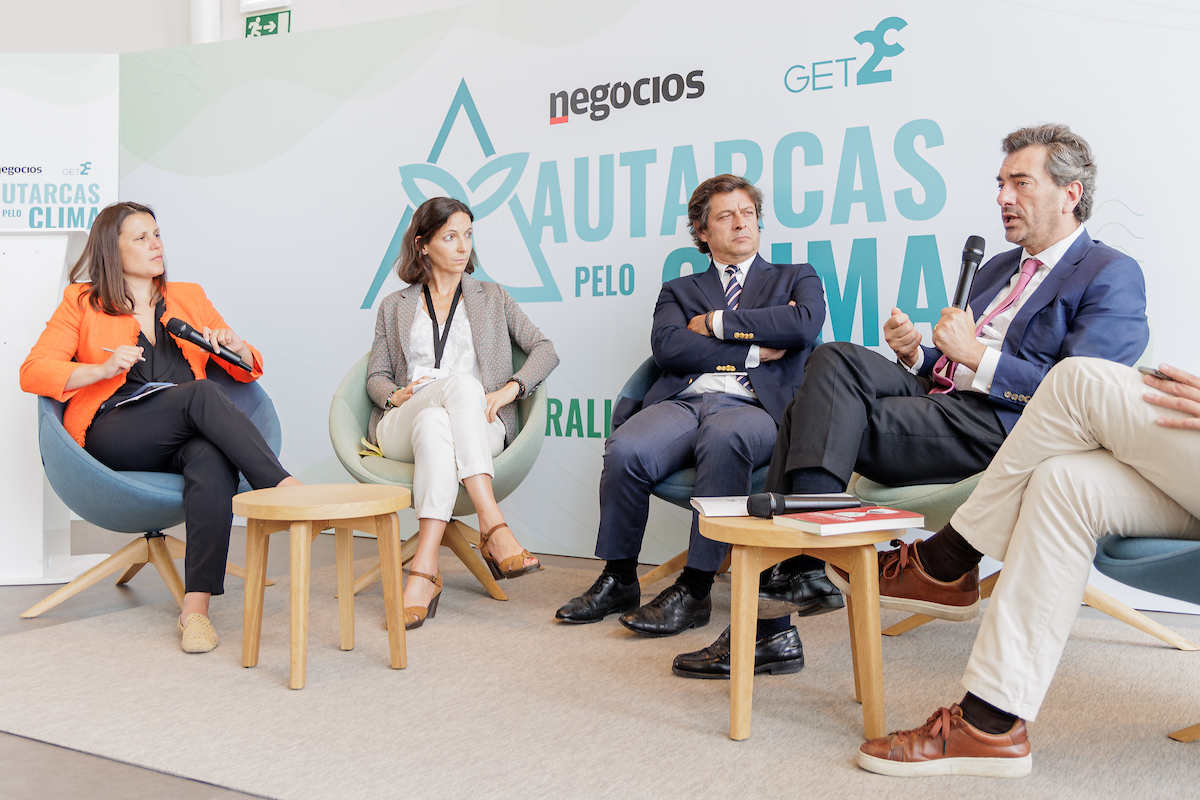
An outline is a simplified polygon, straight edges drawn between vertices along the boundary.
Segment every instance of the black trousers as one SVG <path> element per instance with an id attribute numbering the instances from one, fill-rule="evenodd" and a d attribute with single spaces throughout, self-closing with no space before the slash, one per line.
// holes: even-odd
<path id="1" fill-rule="evenodd" d="M 161 391 L 144 399 L 110 410 L 94 420 L 85 437 L 85 450 L 113 470 L 173 472 L 183 474 L 187 548 L 185 559 L 185 591 L 222 594 L 232 518 L 231 501 L 238 487 L 240 471 L 254 489 L 274 487 L 288 475 L 252 421 L 230 401 L 223 387 L 209 380 L 197 380 Z"/>
<path id="2" fill-rule="evenodd" d="M 976 392 L 929 395 L 930 381 L 913 375 L 894 362 L 866 348 L 837 341 L 819 346 L 808 359 L 802 386 L 786 410 L 770 465 L 767 483 L 768 491 L 791 492 L 789 473 L 799 469 L 822 468 L 846 483 L 854 471 L 880 483 L 896 486 L 932 483 L 952 483 L 986 469 L 1007 434 L 988 399 Z"/>

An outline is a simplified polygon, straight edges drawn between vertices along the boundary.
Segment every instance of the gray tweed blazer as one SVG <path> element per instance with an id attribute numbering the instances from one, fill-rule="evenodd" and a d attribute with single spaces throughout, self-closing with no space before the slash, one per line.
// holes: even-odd
<path id="1" fill-rule="evenodd" d="M 552 344 L 526 316 L 508 293 L 499 284 L 480 282 L 466 274 L 462 275 L 463 305 L 471 330 L 486 393 L 501 389 L 512 377 L 520 380 L 526 389 L 517 399 L 530 395 L 560 362 Z M 369 440 L 376 444 L 376 427 L 387 407 L 388 398 L 407 381 L 409 336 L 415 315 L 421 306 L 422 284 L 413 284 L 383 298 L 378 312 L 374 340 L 369 360 L 366 389 L 374 404 L 368 431 Z M 517 418 L 515 405 L 511 403 L 500 409 L 499 415 L 505 426 L 505 446 L 510 445 L 517 433 Z M 525 364 L 514 375 L 510 337 L 528 356 Z"/>

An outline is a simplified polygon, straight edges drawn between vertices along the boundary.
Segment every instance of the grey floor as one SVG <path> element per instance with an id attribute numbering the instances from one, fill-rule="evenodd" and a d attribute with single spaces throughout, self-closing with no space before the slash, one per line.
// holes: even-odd
<path id="1" fill-rule="evenodd" d="M 177 800 L 228 800 L 248 795 L 0 732 L 0 800 L 47 800 L 85 796 L 92 800 L 156 800 L 167 797 Z M 19 614 L 54 590 L 53 586 L 0 586 L 0 637 L 169 600 L 171 595 L 152 569 L 147 568 L 125 587 L 117 587 L 108 579 L 32 620 L 20 619 Z M 107 532 L 84 522 L 74 522 L 72 540 L 74 553 L 113 552 L 131 541 L 128 535 Z M 323 535 L 313 544 L 313 569 L 335 563 L 333 536 Z M 289 551 L 284 547 L 272 547 L 268 564 L 268 575 L 287 575 Z M 1149 614 L 1170 625 L 1200 628 L 1200 617 L 1169 614 Z M 375 554 L 375 542 L 368 539 L 356 539 L 356 559 Z M 546 556 L 542 558 L 548 569 L 558 565 L 580 565 L 581 559 Z M 244 528 L 234 528 L 231 546 L 232 554 L 244 553 Z M 1100 613 L 1086 607 L 1080 611 L 1085 616 L 1103 617 Z"/>

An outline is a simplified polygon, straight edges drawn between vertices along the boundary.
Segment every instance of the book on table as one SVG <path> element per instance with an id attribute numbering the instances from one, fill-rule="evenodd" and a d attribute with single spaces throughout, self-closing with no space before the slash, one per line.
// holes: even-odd
<path id="1" fill-rule="evenodd" d="M 816 511 L 777 515 L 772 518 L 775 524 L 822 536 L 895 529 L 920 528 L 924 526 L 924 518 L 921 514 L 878 506 L 828 511 Z"/>

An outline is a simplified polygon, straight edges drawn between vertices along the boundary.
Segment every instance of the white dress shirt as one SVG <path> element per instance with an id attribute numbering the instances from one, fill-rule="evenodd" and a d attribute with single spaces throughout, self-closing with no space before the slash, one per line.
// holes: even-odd
<path id="1" fill-rule="evenodd" d="M 709 392 L 723 392 L 757 400 L 757 396 L 752 389 L 748 389 L 736 380 L 736 375 L 743 375 L 747 373 L 714 372 L 702 374 L 676 396 L 685 396 Z M 756 254 L 736 266 L 736 276 L 744 292 L 747 272 L 757 255 Z M 715 338 L 724 340 L 723 321 L 723 310 L 715 310 L 712 321 L 712 326 Z M 759 345 L 750 345 L 745 364 L 747 370 L 760 365 Z M 712 261 L 718 269 L 723 291 L 728 288 L 730 277 L 726 272 L 727 266 L 719 263 Z"/>
<path id="2" fill-rule="evenodd" d="M 1011 306 L 991 320 L 976 339 L 987 348 L 981 358 L 978 370 L 974 371 L 962 364 L 957 365 L 954 376 L 955 391 L 973 391 L 989 395 L 996 370 L 1002 355 L 1002 346 L 1009 327 L 1020 310 L 1085 229 L 1080 224 L 1072 233 L 1036 255 L 1032 255 L 1023 249 L 1018 263 L 1023 265 L 1026 259 L 1032 257 L 1042 262 L 1019 297 Z M 1011 293 L 1019 281 L 1021 274 L 1019 270 L 996 295 L 978 319 L 983 319 Z M 919 350 L 914 365 L 907 369 L 914 374 L 918 373 L 924 361 L 924 351 Z"/>

